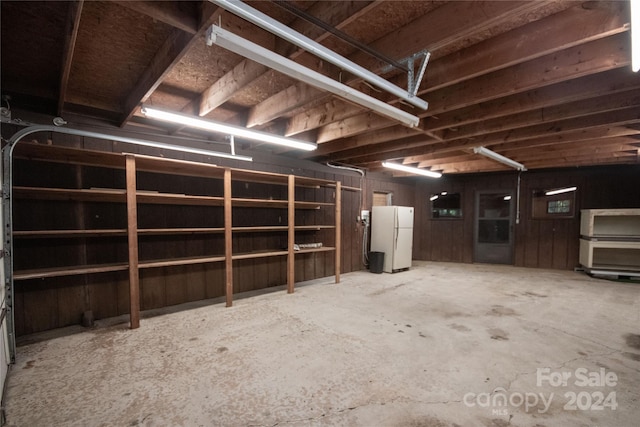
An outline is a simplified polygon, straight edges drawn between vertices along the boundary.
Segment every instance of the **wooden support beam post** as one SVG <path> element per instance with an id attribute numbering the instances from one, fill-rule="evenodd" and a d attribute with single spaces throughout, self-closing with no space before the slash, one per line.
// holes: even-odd
<path id="1" fill-rule="evenodd" d="M 224 225 L 225 247 L 225 261 L 226 283 L 225 289 L 226 303 L 226 307 L 231 307 L 233 300 L 233 273 L 232 250 L 232 206 L 231 201 L 232 197 L 231 176 L 231 169 L 225 169 L 224 174 Z"/>
<path id="2" fill-rule="evenodd" d="M 129 279 L 130 301 L 130 326 L 132 330 L 140 327 L 140 293 L 139 282 L 138 259 L 138 240 L 136 182 L 136 163 L 134 155 L 126 155 L 126 191 L 127 213 L 127 224 L 129 263 Z"/>
<path id="3" fill-rule="evenodd" d="M 288 245 L 287 268 L 287 293 L 294 293 L 295 273 L 295 253 L 294 249 L 295 241 L 295 175 L 289 175 L 288 178 Z"/>
<path id="4" fill-rule="evenodd" d="M 335 283 L 340 283 L 341 259 L 341 193 L 342 189 L 340 180 L 336 182 L 335 195 Z"/>

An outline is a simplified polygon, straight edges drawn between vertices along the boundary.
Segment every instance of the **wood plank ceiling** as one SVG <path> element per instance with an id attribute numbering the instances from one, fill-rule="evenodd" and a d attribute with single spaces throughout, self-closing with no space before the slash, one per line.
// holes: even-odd
<path id="1" fill-rule="evenodd" d="M 484 146 L 513 159 L 532 169 L 640 162 L 640 76 L 630 70 L 629 6 L 626 1 L 301 1 L 289 3 L 386 56 L 398 61 L 426 48 L 432 55 L 417 95 L 430 103 L 427 111 L 420 111 L 342 71 L 206 1 L 97 1 L 27 2 L 2 0 L 2 96 L 9 95 L 12 107 L 72 118 L 89 117 L 128 128 L 163 129 L 174 135 L 201 135 L 189 129 L 167 126 L 147 119 L 139 113 L 142 103 L 317 142 L 318 150 L 308 153 L 278 152 L 283 155 L 346 164 L 379 171 L 383 159 L 448 173 L 469 173 L 506 170 L 506 166 L 473 153 L 473 147 Z M 410 128 L 278 73 L 216 46 L 206 47 L 205 30 L 213 23 L 334 79 L 421 117 L 418 128 Z M 384 71 L 388 64 L 317 25 L 296 17 L 276 2 L 262 1 L 247 3 L 401 87 L 407 87 L 407 72 L 396 68 Z M 264 150 L 268 147 L 242 142 L 244 150 Z"/>

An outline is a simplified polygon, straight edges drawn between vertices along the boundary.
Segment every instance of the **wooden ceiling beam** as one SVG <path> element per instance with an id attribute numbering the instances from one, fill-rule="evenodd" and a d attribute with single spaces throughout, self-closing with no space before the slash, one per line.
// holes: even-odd
<path id="1" fill-rule="evenodd" d="M 317 149 L 312 152 L 306 152 L 302 154 L 302 158 L 306 158 L 324 156 L 351 148 L 351 149 L 385 142 L 391 140 L 399 140 L 413 136 L 419 137 L 422 142 L 426 139 L 418 130 L 409 128 L 400 125 L 398 129 L 392 127 L 361 134 L 344 140 L 340 139 L 325 143 L 319 144 Z M 349 142 L 349 147 L 342 147 L 342 144 L 348 140 Z"/>
<path id="2" fill-rule="evenodd" d="M 624 112 L 625 117 L 620 116 L 616 118 L 616 114 L 610 114 L 607 120 L 600 118 L 601 124 L 597 127 L 594 121 L 584 129 L 580 128 L 570 130 L 566 128 L 561 132 L 554 132 L 550 135 L 545 133 L 541 134 L 531 133 L 527 139 L 524 135 L 520 135 L 520 141 L 510 140 L 505 143 L 504 138 L 508 133 L 498 136 L 493 135 L 496 141 L 486 140 L 482 141 L 476 140 L 465 140 L 439 143 L 424 142 L 400 146 L 395 150 L 386 151 L 381 154 L 371 149 L 354 152 L 348 157 L 341 159 L 346 162 L 357 165 L 363 163 L 379 161 L 387 159 L 403 159 L 407 157 L 427 155 L 433 153 L 440 153 L 472 148 L 481 145 L 490 145 L 491 149 L 503 153 L 510 148 L 521 148 L 531 146 L 542 146 L 573 141 L 634 134 L 638 132 L 625 126 L 633 123 L 626 120 L 637 120 L 635 123 L 640 122 L 637 118 L 640 113 L 637 109 L 630 109 Z M 614 121 L 610 123 L 601 123 L 607 121 Z M 623 120 L 618 124 L 616 120 Z M 574 122 L 572 126 L 578 124 Z"/>
<path id="3" fill-rule="evenodd" d="M 584 132 L 590 128 L 617 127 L 640 122 L 640 108 L 636 107 L 626 108 L 626 109 L 572 119 L 564 120 L 546 124 L 531 126 L 510 131 L 505 131 L 484 135 L 478 138 L 470 139 L 463 139 L 434 144 L 417 148 L 425 150 L 424 154 L 431 152 L 440 152 L 467 149 L 479 146 L 486 146 L 494 150 L 500 150 L 496 147 L 505 147 L 521 142 L 524 147 L 534 139 L 551 135 L 557 137 L 563 134 L 569 135 L 575 132 Z M 412 153 L 406 156 L 416 155 Z"/>
<path id="4" fill-rule="evenodd" d="M 58 102 L 57 111 L 58 115 L 62 115 L 73 58 L 79 26 L 84 0 L 79 0 L 69 2 L 64 38 L 64 47 L 63 54 L 61 75 L 59 87 Z"/>
<path id="5" fill-rule="evenodd" d="M 198 30 L 195 34 L 188 33 L 178 29 L 174 29 L 157 52 L 124 103 L 124 113 L 119 126 L 124 126 L 137 110 L 140 103 L 145 102 L 157 87 L 161 84 L 163 80 L 185 55 L 194 43 L 201 39 L 208 27 L 219 18 L 224 11 L 211 3 L 205 2 L 202 9 Z M 229 16 L 225 21 L 233 21 L 233 17 Z"/>
<path id="6" fill-rule="evenodd" d="M 429 64 L 426 82 L 429 88 L 420 92 L 420 96 L 430 98 L 430 93 L 437 89 L 513 65 L 520 62 L 529 61 L 589 41 L 620 33 L 626 30 L 625 21 L 619 10 L 624 5 L 608 3 L 598 3 L 597 7 L 586 10 L 580 5 L 487 40 L 464 50 L 434 61 Z M 301 114 L 304 117 L 292 117 L 286 133 L 291 135 L 321 124 L 304 119 L 314 114 L 306 112 Z M 355 107 L 346 108 L 347 103 L 342 109 L 343 118 L 358 113 Z M 566 21 L 577 22 L 575 31 L 567 31 Z M 328 110 L 327 106 L 318 106 L 318 113 Z M 519 49 L 512 49 L 514 40 L 518 41 Z M 397 80 L 396 84 L 407 84 Z M 395 102 L 389 97 L 388 102 Z M 431 105 L 429 111 L 434 111 Z M 317 117 L 327 117 L 319 114 Z"/>
<path id="7" fill-rule="evenodd" d="M 436 131 L 500 117 L 505 115 L 505 111 L 511 114 L 552 106 L 634 89 L 640 89 L 640 81 L 625 68 L 615 69 L 578 78 L 512 95 L 443 113 L 425 119 L 424 130 Z"/>
<path id="8" fill-rule="evenodd" d="M 609 164 L 640 164 L 640 157 L 636 154 L 630 153 L 618 152 L 616 153 L 606 153 L 600 156 L 585 155 L 579 156 L 569 156 L 562 158 L 557 158 L 546 160 L 542 160 L 534 162 L 531 162 L 526 166 L 530 169 L 559 168 L 600 165 Z"/>
<path id="9" fill-rule="evenodd" d="M 148 16 L 158 21 L 162 22 L 182 31 L 195 35 L 198 31 L 198 19 L 196 11 L 190 2 L 172 1 L 128 1 L 115 1 L 120 5 L 127 8 Z"/>
<path id="10" fill-rule="evenodd" d="M 543 150 L 532 148 L 515 151 L 509 154 L 509 157 L 521 163 L 567 156 L 594 155 L 609 153 L 622 152 L 632 150 L 636 150 L 639 148 L 634 144 L 640 144 L 640 141 L 634 139 L 629 137 L 619 137 L 617 138 L 603 139 L 560 144 L 553 146 L 547 147 Z"/>
<path id="11" fill-rule="evenodd" d="M 590 42 L 584 45 L 576 46 L 522 63 L 450 86 L 429 93 L 429 111 L 419 115 L 423 118 L 497 99 L 504 96 L 535 89 L 544 86 L 591 74 L 594 74 L 628 65 L 630 60 L 628 37 L 623 33 Z M 365 132 L 366 128 L 354 128 L 351 133 Z M 362 119 L 353 121 L 362 123 Z"/>
<path id="12" fill-rule="evenodd" d="M 635 90 L 610 95 L 606 95 L 590 99 L 572 102 L 565 104 L 510 115 L 475 123 L 446 131 L 444 136 L 447 141 L 465 138 L 472 138 L 483 134 L 516 129 L 539 124 L 550 123 L 560 120 L 564 120 L 619 110 L 635 106 L 640 107 L 640 91 Z"/>
<path id="13" fill-rule="evenodd" d="M 395 58 L 404 58 L 426 48 L 432 52 L 463 40 L 475 33 L 480 32 L 512 18 L 543 6 L 546 2 L 531 3 L 519 2 L 488 2 L 479 1 L 468 3 L 450 2 L 425 15 L 418 18 L 402 28 L 372 43 L 370 47 Z M 297 103 L 293 104 L 291 99 L 279 93 L 270 105 L 280 106 L 277 111 L 264 109 L 265 118 L 257 114 L 253 114 L 252 123 L 265 123 L 269 117 L 279 117 L 302 106 L 313 102 L 317 103 L 319 97 L 328 98 L 328 94 L 316 93 L 306 99 L 296 99 Z M 360 113 L 363 109 L 342 101 L 343 105 L 339 105 L 341 115 L 332 112 L 331 116 L 341 120 Z M 367 68 L 372 68 L 372 59 L 361 51 L 348 58 Z M 299 128 L 292 126 L 287 127 L 286 134 L 290 136 L 313 129 L 309 127 Z M 307 125 L 314 124 L 320 126 L 329 123 L 319 110 L 321 120 L 307 121 Z M 349 85 L 353 86 L 359 83 L 361 79 L 351 78 L 344 81 Z M 298 124 L 305 123 L 303 111 L 303 117 L 292 119 L 292 123 Z M 322 111 L 332 107 L 326 105 L 319 107 Z M 397 84 L 402 87 L 407 84 L 406 80 Z M 429 46 L 424 46 L 424 40 L 430 40 Z M 421 37 L 414 36 L 421 33 Z M 333 105 L 338 104 L 332 101 Z"/>
<path id="14" fill-rule="evenodd" d="M 422 161 L 418 163 L 418 167 L 423 168 L 431 167 L 432 169 L 436 165 L 440 164 L 457 163 L 462 162 L 473 161 L 478 159 L 478 155 L 472 154 L 456 151 L 457 152 L 445 153 L 437 153 L 441 155 L 440 156 L 427 160 Z M 408 160 L 406 159 L 402 162 L 404 163 Z"/>
<path id="15" fill-rule="evenodd" d="M 460 173 L 479 172 L 502 171 L 515 170 L 508 166 L 490 159 L 482 158 L 476 158 L 476 159 L 464 161 L 447 163 L 435 164 L 428 169 L 444 173 Z"/>
<path id="16" fill-rule="evenodd" d="M 440 142 L 425 135 L 417 135 L 394 141 L 392 144 L 387 142 L 374 145 L 369 145 L 352 149 L 330 153 L 327 157 L 332 161 L 343 161 L 359 157 L 364 155 L 375 156 L 374 160 L 378 161 L 390 159 L 388 153 L 394 153 L 399 150 L 411 149 L 417 147 L 424 147 L 430 145 L 439 143 Z"/>
<path id="17" fill-rule="evenodd" d="M 606 125 L 590 129 L 579 129 L 574 131 L 561 134 L 544 135 L 521 141 L 496 144 L 492 145 L 491 149 L 510 156 L 512 152 L 524 149 L 542 148 L 546 149 L 556 145 L 584 141 L 600 140 L 610 138 L 631 136 L 640 134 L 640 131 L 632 129 L 626 126 Z"/>
<path id="18" fill-rule="evenodd" d="M 270 70 L 266 67 L 244 58 L 233 70 L 225 75 L 202 93 L 200 100 L 200 115 L 204 116 L 231 98 L 234 94 L 262 76 Z M 337 28 L 341 28 L 350 22 L 357 16 L 378 5 L 374 2 L 342 2 L 338 4 L 327 2 L 319 2 L 314 4 L 309 12 Z M 283 105 L 282 99 L 267 99 L 265 103 L 260 104 L 250 109 L 247 121 L 247 127 L 252 127 L 266 123 L 280 116 L 270 114 L 275 109 L 274 105 Z M 297 105 L 296 100 L 303 94 L 308 99 L 318 95 L 321 91 L 304 85 L 298 84 L 282 95 L 290 103 L 292 110 Z M 320 30 L 315 26 L 297 18 L 291 25 L 293 29 L 317 41 L 327 38 L 326 32 Z M 288 52 L 279 52 L 285 56 L 293 59 L 302 54 L 303 50 L 290 48 Z M 276 51 L 284 48 L 276 49 L 275 44 L 269 50 Z"/>

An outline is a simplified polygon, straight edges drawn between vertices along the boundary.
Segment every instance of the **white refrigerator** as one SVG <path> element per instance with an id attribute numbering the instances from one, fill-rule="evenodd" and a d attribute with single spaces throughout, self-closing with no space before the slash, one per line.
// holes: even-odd
<path id="1" fill-rule="evenodd" d="M 414 218 L 414 208 L 401 206 L 374 206 L 372 209 L 371 222 L 371 252 L 384 252 L 384 262 L 383 271 L 391 273 L 403 270 L 410 268 L 412 259 L 413 226 Z"/>

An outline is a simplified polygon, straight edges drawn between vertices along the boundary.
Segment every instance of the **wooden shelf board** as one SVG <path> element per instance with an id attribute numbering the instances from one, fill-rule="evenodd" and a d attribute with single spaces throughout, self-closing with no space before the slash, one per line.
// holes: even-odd
<path id="1" fill-rule="evenodd" d="M 96 237 L 124 236 L 128 233 L 126 229 L 96 229 L 92 230 L 46 230 L 24 231 L 14 231 L 13 234 L 14 238 L 73 238 Z"/>
<path id="2" fill-rule="evenodd" d="M 232 259 L 235 260 L 251 259 L 268 257 L 283 256 L 288 255 L 288 251 L 265 251 L 263 252 L 244 253 L 236 254 L 232 255 Z"/>
<path id="3" fill-rule="evenodd" d="M 67 267 L 45 268 L 41 269 L 21 270 L 15 271 L 13 277 L 14 280 L 21 280 L 58 277 L 76 275 L 101 273 L 108 272 L 123 271 L 128 269 L 128 264 L 124 263 L 120 263 L 116 264 L 105 264 Z"/>
<path id="4" fill-rule="evenodd" d="M 177 258 L 173 259 L 157 260 L 140 261 L 138 266 L 140 269 L 149 268 L 167 267 L 172 266 L 188 265 L 210 263 L 216 262 L 220 262 L 225 260 L 225 256 L 209 256 L 205 257 Z"/>
<path id="5" fill-rule="evenodd" d="M 137 192 L 137 202 L 141 204 L 158 204 L 181 205 L 216 206 L 222 206 L 224 202 L 224 198 L 215 196 L 200 196 L 179 194 L 163 193 Z"/>
<path id="6" fill-rule="evenodd" d="M 335 251 L 335 247 L 326 247 L 325 246 L 318 248 L 314 248 L 302 249 L 294 251 L 295 254 L 299 254 L 302 253 L 302 254 L 307 253 L 322 252 Z"/>
<path id="7" fill-rule="evenodd" d="M 287 208 L 288 202 L 285 200 L 276 200 L 260 199 L 238 198 L 232 198 L 231 203 L 232 207 L 255 207 L 278 208 Z"/>
<path id="8" fill-rule="evenodd" d="M 125 165 L 124 157 L 119 153 L 106 152 L 65 147 L 23 142 L 17 145 L 14 152 L 14 157 L 24 159 L 58 163 L 67 163 L 71 164 L 101 167 L 124 169 Z"/>
<path id="9" fill-rule="evenodd" d="M 288 230 L 288 226 L 244 226 L 240 227 L 232 227 L 232 231 L 240 233 L 243 232 L 279 232 Z"/>
<path id="10" fill-rule="evenodd" d="M 190 161 L 150 156 L 135 154 L 136 162 L 136 169 L 139 171 L 178 175 L 222 179 L 225 168 L 217 166 L 218 165 Z"/>
<path id="11" fill-rule="evenodd" d="M 295 226 L 295 230 L 304 231 L 317 231 L 323 229 L 335 229 L 335 226 L 331 225 L 308 225 L 306 226 Z"/>
<path id="12" fill-rule="evenodd" d="M 34 198 L 44 200 L 56 200 L 106 202 L 124 202 L 126 197 L 126 191 L 122 189 L 69 189 L 53 188 L 31 187 L 19 187 L 17 186 L 13 188 L 13 196 L 19 198 Z"/>
<path id="13" fill-rule="evenodd" d="M 210 228 L 201 227 L 203 228 L 194 227 L 192 228 L 166 228 L 144 229 L 138 229 L 138 235 L 159 235 L 194 234 L 211 234 L 224 232 L 224 227 Z"/>

